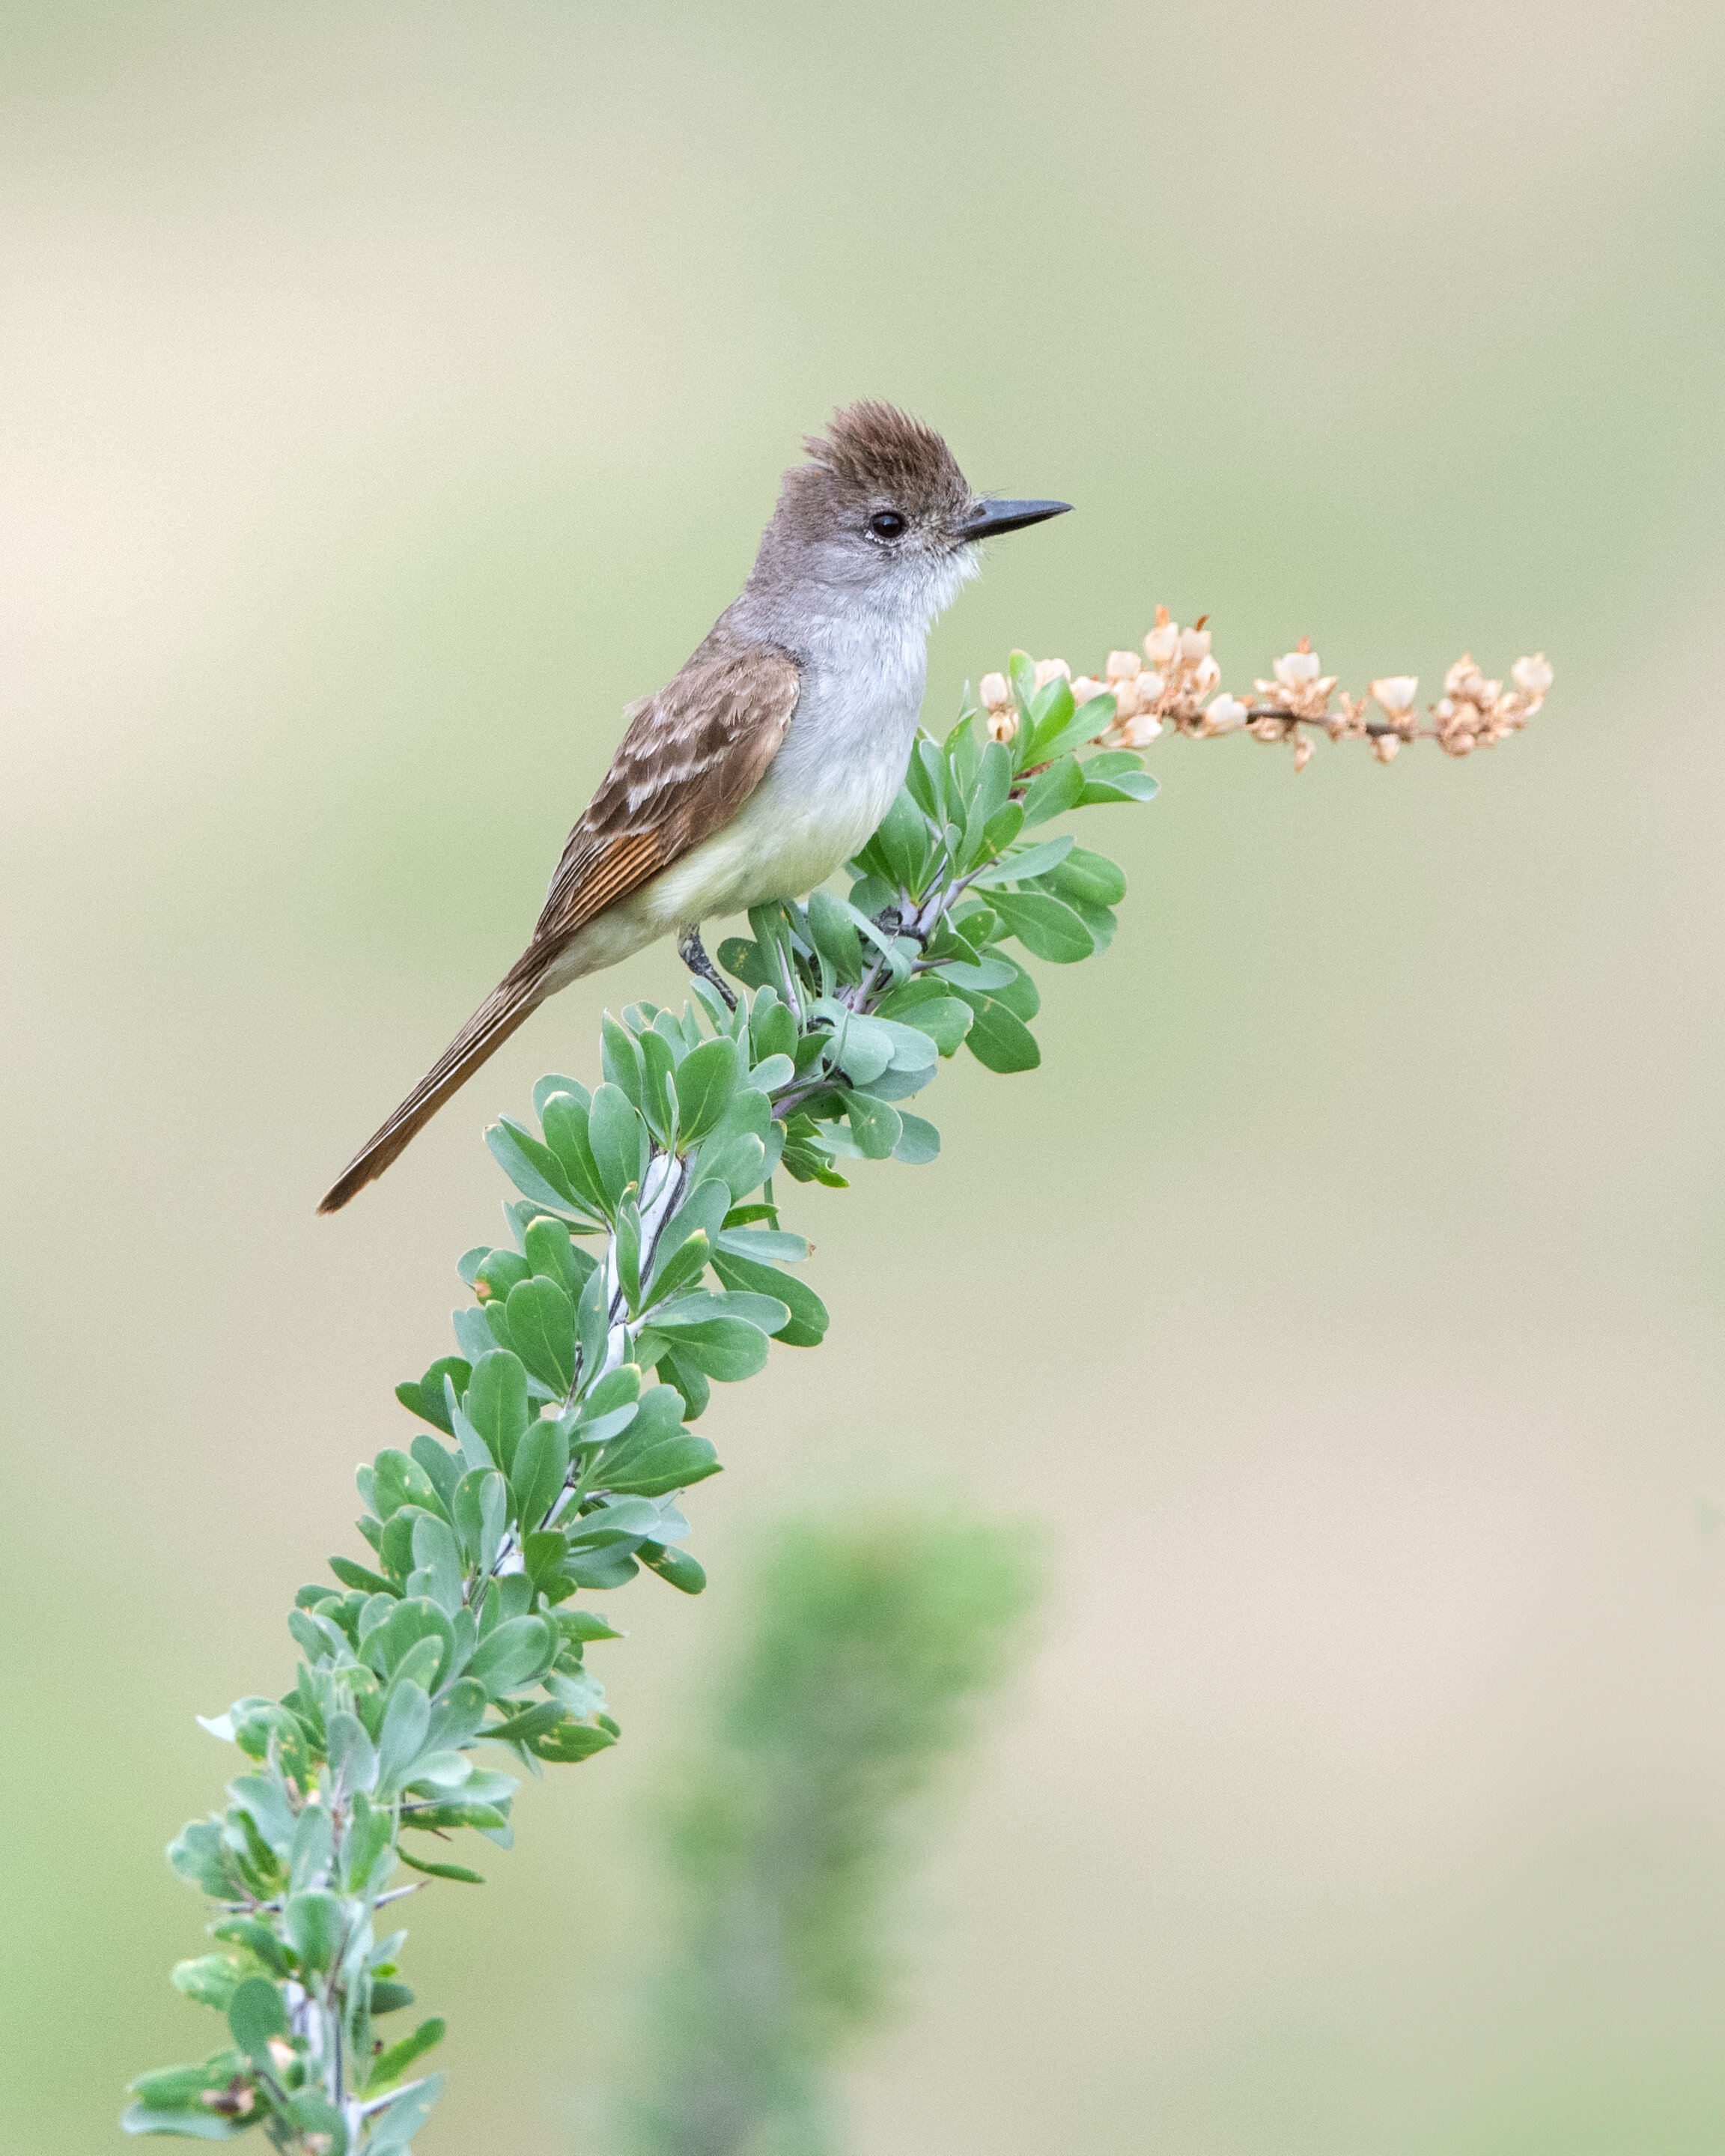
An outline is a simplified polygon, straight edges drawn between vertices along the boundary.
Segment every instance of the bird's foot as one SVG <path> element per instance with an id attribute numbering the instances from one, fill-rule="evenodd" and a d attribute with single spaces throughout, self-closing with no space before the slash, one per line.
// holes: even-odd
<path id="1" fill-rule="evenodd" d="M 693 924 L 683 931 L 678 942 L 678 955 L 692 974 L 704 979 L 714 988 L 732 1012 L 738 1008 L 736 996 L 719 973 L 704 948 L 698 924 Z"/>

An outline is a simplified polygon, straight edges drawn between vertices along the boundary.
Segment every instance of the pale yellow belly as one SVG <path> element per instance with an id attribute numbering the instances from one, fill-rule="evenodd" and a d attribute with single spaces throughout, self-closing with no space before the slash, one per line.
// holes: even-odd
<path id="1" fill-rule="evenodd" d="M 898 781 L 888 787 L 872 773 L 826 789 L 816 802 L 787 799 L 770 773 L 729 825 L 698 845 L 647 886 L 580 930 L 550 977 L 555 987 L 613 964 L 664 935 L 694 923 L 741 912 L 757 904 L 806 895 L 865 844 L 888 807 Z"/>
<path id="2" fill-rule="evenodd" d="M 690 851 L 629 902 L 660 932 L 706 919 L 735 914 L 772 900 L 801 896 L 824 880 L 868 840 L 892 798 L 879 800 L 880 787 L 861 779 L 827 789 L 816 801 L 796 801 L 774 785 L 771 772 L 729 824 Z"/>

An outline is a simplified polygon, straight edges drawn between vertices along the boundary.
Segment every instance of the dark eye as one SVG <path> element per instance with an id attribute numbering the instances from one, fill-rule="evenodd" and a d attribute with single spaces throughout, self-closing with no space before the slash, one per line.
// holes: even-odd
<path id="1" fill-rule="evenodd" d="M 906 528 L 906 519 L 898 512 L 888 510 L 874 514 L 869 520 L 868 530 L 878 538 L 890 541 L 901 536 Z"/>

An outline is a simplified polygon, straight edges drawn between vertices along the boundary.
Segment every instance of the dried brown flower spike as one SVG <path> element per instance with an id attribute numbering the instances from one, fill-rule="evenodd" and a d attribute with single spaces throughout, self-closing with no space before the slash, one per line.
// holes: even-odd
<path id="1" fill-rule="evenodd" d="M 1543 653 L 1519 659 L 1511 670 L 1512 688 L 1485 677 L 1470 655 L 1459 660 L 1445 677 L 1443 696 L 1429 707 L 1429 724 L 1416 709 L 1417 676 L 1398 675 L 1378 678 L 1360 697 L 1337 692 L 1337 676 L 1325 675 L 1307 637 L 1273 662 L 1271 678 L 1256 680 L 1254 701 L 1242 701 L 1223 690 L 1205 616 L 1184 629 L 1160 606 L 1141 649 L 1111 650 L 1101 675 L 1072 676 L 1064 660 L 1037 662 L 1037 687 L 1059 675 L 1068 680 L 1077 704 L 1111 697 L 1112 708 L 1093 738 L 1108 747 L 1143 747 L 1167 728 L 1198 740 L 1244 730 L 1259 742 L 1291 743 L 1295 771 L 1304 769 L 1314 750 L 1310 729 L 1322 729 L 1330 740 L 1366 739 L 1379 762 L 1391 762 L 1405 742 L 1433 738 L 1447 754 L 1461 757 L 1518 731 L 1541 706 L 1554 676 Z M 1007 675 L 991 672 L 979 685 L 990 737 L 1004 742 L 1014 738 L 1019 722 Z"/>

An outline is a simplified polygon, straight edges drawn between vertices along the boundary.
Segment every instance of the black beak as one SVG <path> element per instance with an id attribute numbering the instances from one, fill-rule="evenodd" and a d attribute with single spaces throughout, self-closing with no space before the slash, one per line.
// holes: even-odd
<path id="1" fill-rule="evenodd" d="M 1045 521 L 1069 511 L 1072 506 L 1058 501 L 996 501 L 981 504 L 967 521 L 957 527 L 954 536 L 961 542 L 978 542 Z"/>

